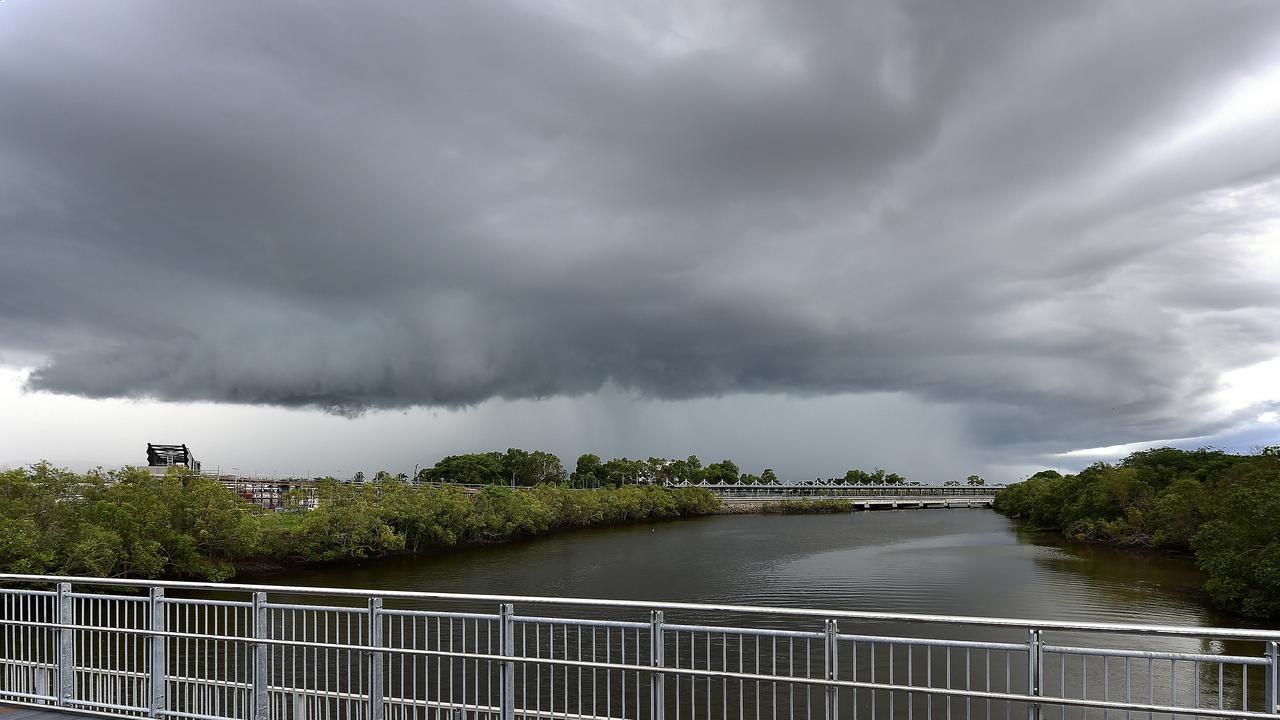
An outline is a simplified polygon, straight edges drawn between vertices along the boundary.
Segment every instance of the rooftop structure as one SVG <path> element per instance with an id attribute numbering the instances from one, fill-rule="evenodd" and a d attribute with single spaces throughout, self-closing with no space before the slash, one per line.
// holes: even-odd
<path id="1" fill-rule="evenodd" d="M 147 450 L 148 468 L 167 468 L 173 466 L 183 466 L 195 472 L 200 472 L 200 463 L 196 460 L 188 447 L 184 444 L 178 445 L 157 444 L 147 443 Z"/>

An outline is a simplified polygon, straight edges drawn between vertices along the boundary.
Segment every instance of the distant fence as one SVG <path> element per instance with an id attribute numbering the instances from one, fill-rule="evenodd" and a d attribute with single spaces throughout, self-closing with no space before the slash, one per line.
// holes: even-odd
<path id="1" fill-rule="evenodd" d="M 868 718 L 1151 718 L 1276 718 L 1277 643 L 1280 631 L 1110 624 L 658 602 L 0 575 L 0 702 L 61 708 L 109 717 L 193 718 L 207 720 L 408 720 L 513 720 L 518 717 L 576 720 L 744 720 Z"/>

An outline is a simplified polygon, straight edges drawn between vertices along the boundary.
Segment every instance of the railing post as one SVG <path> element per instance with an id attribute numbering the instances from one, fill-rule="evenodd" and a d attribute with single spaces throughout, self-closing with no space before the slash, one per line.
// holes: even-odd
<path id="1" fill-rule="evenodd" d="M 1266 655 L 1268 662 L 1266 667 L 1265 688 L 1265 712 L 1270 713 L 1280 712 L 1280 708 L 1277 704 L 1277 676 L 1280 671 L 1280 643 L 1272 641 L 1266 644 Z"/>
<path id="2" fill-rule="evenodd" d="M 838 670 L 838 625 L 836 620 L 827 620 L 825 627 L 824 664 L 824 678 L 829 681 L 837 680 Z M 825 720 L 836 720 L 838 712 L 838 688 L 833 685 L 827 685 L 825 695 Z"/>
<path id="3" fill-rule="evenodd" d="M 1043 684 L 1043 656 L 1041 630 L 1033 628 L 1029 630 L 1028 649 L 1028 694 L 1037 697 L 1042 696 Z M 1040 703 L 1030 703 L 1028 707 L 1028 720 L 1041 720 L 1042 707 Z"/>
<path id="4" fill-rule="evenodd" d="M 152 718 L 160 718 L 167 708 L 167 637 L 154 633 L 150 638 L 150 652 L 148 716 Z M 155 633 L 162 633 L 166 631 L 166 611 L 164 599 L 164 588 L 154 586 L 150 591 L 150 629 Z"/>
<path id="5" fill-rule="evenodd" d="M 62 706 L 69 705 L 74 695 L 75 686 L 74 665 L 74 630 L 62 626 L 57 633 L 57 705 Z M 63 582 L 57 585 L 57 621 L 59 625 L 74 625 L 74 610 L 71 584 Z"/>
<path id="6" fill-rule="evenodd" d="M 650 650 L 649 663 L 651 667 L 659 668 L 664 667 L 664 615 L 662 611 L 651 611 L 650 636 Z M 650 720 L 664 720 L 665 710 L 665 674 L 661 672 L 652 672 L 650 686 L 651 704 Z"/>
<path id="7" fill-rule="evenodd" d="M 266 643 L 259 642 L 253 644 L 253 670 L 252 674 L 253 692 L 253 720 L 267 720 L 269 711 L 268 685 L 269 681 L 268 647 Z M 268 639 L 268 621 L 267 592 L 254 592 L 252 598 L 253 637 L 258 640 Z"/>
<path id="8" fill-rule="evenodd" d="M 499 690 L 500 716 L 499 720 L 515 720 L 515 661 L 509 660 L 500 663 L 500 681 Z M 515 657 L 514 608 L 512 604 L 502 604 L 499 609 L 500 621 L 500 654 L 505 657 Z"/>
<path id="9" fill-rule="evenodd" d="M 369 642 L 369 704 L 369 720 L 384 720 L 384 654 L 380 649 L 383 645 L 382 609 L 383 600 L 379 597 L 371 597 L 368 602 Z"/>

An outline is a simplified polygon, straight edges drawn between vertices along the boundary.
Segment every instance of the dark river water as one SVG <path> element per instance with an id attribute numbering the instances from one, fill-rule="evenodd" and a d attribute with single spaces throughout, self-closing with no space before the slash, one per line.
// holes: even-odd
<path id="1" fill-rule="evenodd" d="M 298 570 L 240 578 L 244 582 L 486 594 L 624 599 L 1158 625 L 1247 627 L 1250 622 L 1209 608 L 1199 589 L 1203 579 L 1188 559 L 1134 554 L 1099 547 L 1066 545 L 1053 536 L 1024 531 L 991 510 L 884 511 L 802 516 L 756 515 L 724 516 L 563 534 L 524 542 L 369 563 Z M 1185 706 L 1258 709 L 1263 706 L 1264 668 L 1217 662 L 1149 660 L 1149 655 L 1103 657 L 1069 652 L 1070 648 L 1115 648 L 1139 652 L 1262 655 L 1262 642 L 1136 634 L 1120 635 L 1054 630 L 1045 632 L 1044 676 L 1046 695 Z M 860 681 L 891 678 L 961 689 L 1026 693 L 1030 663 L 1027 626 L 1002 628 L 840 619 L 844 646 L 839 677 Z M 676 631 L 665 638 L 667 662 L 685 667 L 769 672 L 780 656 L 791 672 L 820 672 L 821 648 L 748 635 Z M 773 690 L 771 684 L 673 680 L 666 702 L 676 717 L 770 716 L 814 718 L 823 701 L 809 689 Z M 879 691 L 841 694 L 841 710 L 897 719 L 939 715 L 1009 719 L 1024 715 L 1026 706 Z M 600 697 L 619 717 L 643 716 L 641 676 L 622 694 L 571 686 L 577 671 L 557 673 L 522 666 L 522 704 L 554 708 L 559 697 Z M 576 630 L 525 624 L 517 643 L 520 654 L 602 652 L 605 646 L 642 665 L 642 631 L 597 637 Z M 822 632 L 823 619 L 668 611 L 666 623 Z M 529 602 L 516 604 L 516 615 L 555 613 L 594 618 L 590 608 L 549 609 Z M 1118 718 L 1124 714 L 1051 707 L 1045 718 Z M 973 650 L 946 642 L 1016 643 L 1020 649 Z M 417 643 L 422 632 L 393 625 L 393 642 Z M 648 612 L 628 609 L 612 618 L 647 623 Z M 877 641 L 870 636 L 925 639 L 917 643 Z M 400 670 L 406 679 L 423 675 L 416 663 Z M 471 643 L 488 637 L 477 624 Z M 450 620 L 443 644 L 456 629 Z M 478 610 L 494 613 L 491 601 Z"/>
<path id="2" fill-rule="evenodd" d="M 414 590 L 770 605 L 914 613 L 1190 625 L 1240 626 L 1249 622 L 1210 609 L 1198 590 L 1203 579 L 1188 559 L 1135 554 L 1090 546 L 1063 546 L 1054 536 L 1021 531 L 1009 520 L 990 510 L 888 510 L 829 515 L 735 515 L 577 532 L 522 542 L 349 566 L 315 568 L 237 578 L 248 582 Z"/>

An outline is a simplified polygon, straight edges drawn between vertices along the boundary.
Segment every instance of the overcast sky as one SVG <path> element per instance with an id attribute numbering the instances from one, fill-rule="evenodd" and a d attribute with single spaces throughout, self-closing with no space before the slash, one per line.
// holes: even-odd
<path id="1" fill-rule="evenodd" d="M 187 442 L 208 465 L 266 473 L 340 474 L 431 463 L 445 453 L 514 446 L 549 448 L 571 463 L 578 454 L 732 457 L 746 468 L 805 478 L 875 465 L 937 481 L 979 472 L 1005 480 L 1042 466 L 1072 468 L 1154 442 L 1247 448 L 1280 441 L 1280 3 L 1274 2 L 619 2 L 341 2 L 9 0 L 0 4 L 0 467 L 46 459 L 75 467 L 143 462 L 145 442 Z"/>

